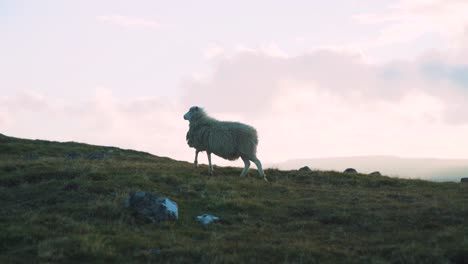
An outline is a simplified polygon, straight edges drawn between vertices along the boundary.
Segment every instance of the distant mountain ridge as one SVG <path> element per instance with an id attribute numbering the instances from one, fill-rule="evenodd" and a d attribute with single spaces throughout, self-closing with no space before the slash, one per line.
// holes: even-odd
<path id="1" fill-rule="evenodd" d="M 402 158 L 394 156 L 359 156 L 355 157 L 318 158 L 306 159 L 294 159 L 283 162 L 270 164 L 267 166 L 286 170 L 297 169 L 304 166 L 308 166 L 313 169 L 328 170 L 343 171 L 347 168 L 355 168 L 358 172 L 365 173 L 370 173 L 374 171 L 378 171 L 385 175 L 402 178 L 415 178 L 436 181 L 453 181 L 458 182 L 463 177 L 468 177 L 468 159 L 447 159 L 425 158 Z"/>

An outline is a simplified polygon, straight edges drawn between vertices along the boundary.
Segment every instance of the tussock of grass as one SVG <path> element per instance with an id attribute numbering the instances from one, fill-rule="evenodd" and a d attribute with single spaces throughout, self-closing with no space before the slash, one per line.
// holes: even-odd
<path id="1" fill-rule="evenodd" d="M 242 169 L 215 167 L 216 176 L 208 177 L 206 165 L 194 170 L 192 164 L 154 156 L 141 152 L 81 144 L 23 140 L 0 136 L 0 263 L 88 263 L 93 262 L 144 263 L 341 263 L 464 263 L 468 257 L 468 184 L 444 183 L 397 179 L 387 177 L 319 171 L 309 172 L 266 170 L 270 182 L 265 182 L 253 171 L 245 178 L 238 177 Z M 155 192 L 169 197 L 179 204 L 180 219 L 176 222 L 150 224 L 134 218 L 122 203 L 130 192 L 140 190 Z M 201 213 L 209 213 L 222 217 L 219 223 L 204 227 L 194 220 Z M 97 159 L 91 159 L 93 153 L 105 153 Z"/>

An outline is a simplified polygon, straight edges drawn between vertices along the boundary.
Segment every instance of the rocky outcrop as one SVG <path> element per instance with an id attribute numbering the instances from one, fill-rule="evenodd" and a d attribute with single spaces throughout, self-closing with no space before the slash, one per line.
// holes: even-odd
<path id="1" fill-rule="evenodd" d="M 125 206 L 132 210 L 135 216 L 149 221 L 154 223 L 169 220 L 178 220 L 178 207 L 176 203 L 168 198 L 156 195 L 156 194 L 145 192 L 136 192 L 131 194 L 125 201 Z"/>

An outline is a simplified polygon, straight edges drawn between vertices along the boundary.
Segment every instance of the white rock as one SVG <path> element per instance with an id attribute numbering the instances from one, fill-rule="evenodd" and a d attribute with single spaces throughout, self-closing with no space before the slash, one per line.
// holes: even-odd
<path id="1" fill-rule="evenodd" d="M 208 214 L 204 214 L 196 217 L 197 221 L 201 222 L 202 224 L 207 225 L 215 221 L 218 221 L 219 219 L 220 218 L 213 215 Z"/>
<path id="2" fill-rule="evenodd" d="M 176 203 L 174 202 L 173 202 L 167 198 L 165 198 L 164 203 L 165 207 L 166 205 L 167 210 L 173 212 L 176 217 L 177 219 L 178 217 L 178 208 Z"/>

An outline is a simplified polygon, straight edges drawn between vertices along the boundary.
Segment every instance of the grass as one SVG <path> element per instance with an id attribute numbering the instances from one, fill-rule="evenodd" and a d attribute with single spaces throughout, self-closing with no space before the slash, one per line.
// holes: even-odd
<path id="1" fill-rule="evenodd" d="M 432 182 L 326 171 L 299 172 L 295 171 L 265 170 L 271 182 L 264 182 L 252 169 L 246 178 L 238 177 L 242 169 L 215 167 L 215 176 L 207 176 L 207 166 L 194 169 L 192 164 L 130 150 L 73 143 L 64 143 L 18 139 L 0 135 L 0 263 L 283 263 L 468 263 L 468 184 Z M 140 190 L 154 192 L 169 197 L 179 204 L 179 221 L 156 224 L 146 223 L 134 218 L 122 203 L 129 193 Z M 195 220 L 195 216 L 208 212 L 222 218 L 221 222 L 204 227 Z"/>

